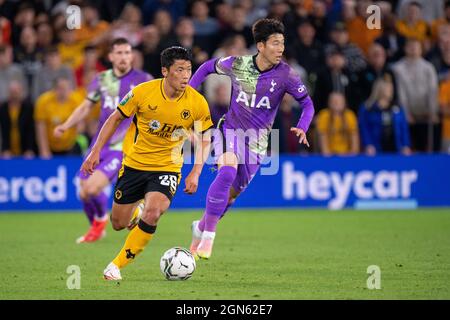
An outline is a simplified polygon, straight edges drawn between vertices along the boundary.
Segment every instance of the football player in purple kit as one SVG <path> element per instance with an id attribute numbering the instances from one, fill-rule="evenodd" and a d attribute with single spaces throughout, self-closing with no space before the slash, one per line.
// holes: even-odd
<path id="1" fill-rule="evenodd" d="M 98 74 L 88 87 L 87 97 L 64 123 L 55 128 L 54 135 L 59 137 L 67 130 L 85 119 L 94 105 L 101 100 L 101 110 L 98 128 L 90 147 L 94 145 L 102 125 L 115 110 L 122 98 L 134 87 L 153 78 L 150 74 L 132 68 L 132 47 L 126 38 L 118 38 L 112 41 L 108 57 L 112 64 L 112 68 Z M 123 120 L 123 122 L 102 150 L 100 157 L 100 163 L 92 175 L 87 175 L 80 172 L 80 190 L 79 194 L 85 212 L 91 225 L 87 233 L 77 239 L 77 243 L 88 242 L 94 242 L 102 238 L 105 234 L 105 227 L 108 221 L 107 208 L 108 197 L 104 192 L 104 188 L 116 180 L 122 161 L 123 151 L 126 155 L 126 150 L 122 151 L 122 144 L 126 133 L 132 119 Z"/>
<path id="2" fill-rule="evenodd" d="M 296 126 L 290 129 L 299 137 L 299 142 L 309 146 L 306 135 L 314 114 L 314 109 L 312 101 L 298 74 L 286 63 L 281 59 L 285 48 L 284 41 L 284 27 L 282 23 L 273 19 L 262 19 L 255 22 L 252 29 L 258 53 L 253 56 L 233 56 L 210 60 L 201 65 L 190 81 L 191 87 L 198 88 L 209 74 L 214 73 L 230 76 L 232 83 L 232 90 L 230 106 L 228 111 L 219 122 L 218 127 L 220 135 L 214 137 L 213 147 L 216 154 L 215 159 L 218 169 L 217 176 L 210 186 L 206 198 L 206 209 L 201 220 L 192 222 L 192 241 L 190 249 L 195 256 L 204 259 L 210 258 L 218 222 L 235 200 L 239 194 L 243 192 L 259 168 L 267 149 L 269 134 L 282 99 L 285 93 L 292 95 L 300 105 L 302 109 L 302 114 Z M 238 130 L 243 131 L 262 132 L 257 139 L 256 143 L 242 139 L 236 139 Z"/>

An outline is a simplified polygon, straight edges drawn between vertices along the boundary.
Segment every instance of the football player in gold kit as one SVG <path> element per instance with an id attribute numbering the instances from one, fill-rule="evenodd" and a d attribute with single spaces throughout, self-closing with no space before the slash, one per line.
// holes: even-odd
<path id="1" fill-rule="evenodd" d="M 170 47 L 161 52 L 161 61 L 163 78 L 142 83 L 131 90 L 122 100 L 116 110 L 105 123 L 91 152 L 82 165 L 81 171 L 92 173 L 99 161 L 99 152 L 105 143 L 124 119 L 134 117 L 124 141 L 124 150 L 126 150 L 114 192 L 114 201 L 111 214 L 112 227 L 116 230 L 120 230 L 128 226 L 134 210 L 142 198 L 145 202 L 138 224 L 130 231 L 123 247 L 117 256 L 104 270 L 104 278 L 108 280 L 122 280 L 120 270 L 135 258 L 143 250 L 154 234 L 159 218 L 167 210 L 176 191 L 181 177 L 181 168 L 183 164 L 182 147 L 190 131 L 205 134 L 202 139 L 195 139 L 202 144 L 200 153 L 197 152 L 194 167 L 185 180 L 186 185 L 184 192 L 191 194 L 197 191 L 198 182 L 209 147 L 209 135 L 207 131 L 212 125 L 208 104 L 203 96 L 187 84 L 192 74 L 190 53 L 181 47 Z"/>

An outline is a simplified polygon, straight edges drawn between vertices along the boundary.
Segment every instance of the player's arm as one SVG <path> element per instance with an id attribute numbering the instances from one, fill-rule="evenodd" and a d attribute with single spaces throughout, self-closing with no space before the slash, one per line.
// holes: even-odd
<path id="1" fill-rule="evenodd" d="M 109 140 L 116 130 L 119 125 L 125 118 L 117 108 L 109 117 L 104 124 L 101 129 L 98 137 L 90 153 L 85 160 L 82 165 L 81 170 L 86 173 L 92 174 L 99 162 L 100 152 L 105 145 Z"/>
<path id="2" fill-rule="evenodd" d="M 87 117 L 91 110 L 91 109 L 94 105 L 93 101 L 89 100 L 90 99 L 85 99 L 74 111 L 66 121 L 62 124 L 57 126 L 54 130 L 54 136 L 59 138 L 63 135 L 65 131 L 71 128 L 76 125 L 80 122 Z"/>
<path id="3" fill-rule="evenodd" d="M 36 135 L 38 148 L 39 152 L 39 156 L 46 159 L 51 158 L 52 154 L 50 149 L 49 144 L 47 133 L 47 127 L 45 121 L 37 120 L 36 123 Z"/>
<path id="4" fill-rule="evenodd" d="M 189 85 L 197 89 L 203 82 L 209 74 L 215 73 L 223 75 L 230 75 L 232 63 L 234 61 L 234 57 L 230 57 L 220 58 L 221 59 L 214 58 L 207 61 L 202 64 L 197 70 L 194 74 L 189 82 Z"/>
<path id="5" fill-rule="evenodd" d="M 314 108 L 312 100 L 307 91 L 306 86 L 302 82 L 298 75 L 291 71 L 288 77 L 288 79 L 286 91 L 299 103 L 302 110 L 301 116 L 296 126 L 297 127 L 292 127 L 290 131 L 294 132 L 299 139 L 299 143 L 307 145 L 309 148 L 309 143 L 306 136 L 307 131 L 312 121 L 314 114 Z"/>
<path id="6" fill-rule="evenodd" d="M 211 130 L 208 130 L 203 133 L 194 133 L 194 141 L 195 159 L 193 167 L 191 171 L 185 180 L 186 188 L 185 186 L 184 192 L 189 194 L 196 193 L 198 186 L 198 181 L 204 166 L 209 154 L 211 143 Z"/>

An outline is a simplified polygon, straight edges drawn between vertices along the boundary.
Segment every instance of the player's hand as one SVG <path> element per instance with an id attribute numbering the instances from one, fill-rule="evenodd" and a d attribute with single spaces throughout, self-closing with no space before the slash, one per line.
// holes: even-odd
<path id="1" fill-rule="evenodd" d="M 199 174 L 191 171 L 185 180 L 185 187 L 184 192 L 188 194 L 192 194 L 196 192 L 198 187 Z"/>
<path id="2" fill-rule="evenodd" d="M 56 138 L 61 138 L 66 130 L 62 124 L 57 126 L 56 126 L 53 133 Z"/>
<path id="3" fill-rule="evenodd" d="M 93 150 L 90 153 L 87 157 L 83 163 L 81 167 L 81 170 L 83 173 L 91 175 L 94 171 L 96 167 L 99 163 L 99 152 L 97 152 Z"/>
<path id="4" fill-rule="evenodd" d="M 295 133 L 298 138 L 299 136 L 299 143 L 302 144 L 302 143 L 309 147 L 310 147 L 309 142 L 307 140 L 306 133 L 301 129 L 295 127 L 291 127 L 290 131 Z"/>

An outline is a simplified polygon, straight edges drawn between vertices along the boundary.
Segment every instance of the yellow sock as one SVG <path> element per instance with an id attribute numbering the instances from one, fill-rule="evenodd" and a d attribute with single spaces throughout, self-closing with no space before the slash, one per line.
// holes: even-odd
<path id="1" fill-rule="evenodd" d="M 151 239 L 157 227 L 149 225 L 142 220 L 140 220 L 137 226 L 130 231 L 123 247 L 119 253 L 113 261 L 114 264 L 120 269 L 124 267 L 129 263 L 133 261 L 138 254 L 141 253 L 147 244 Z"/>

